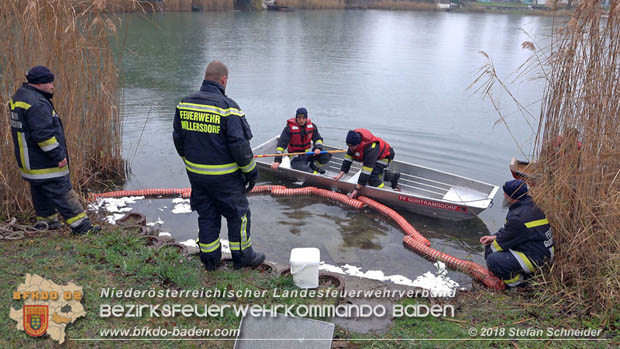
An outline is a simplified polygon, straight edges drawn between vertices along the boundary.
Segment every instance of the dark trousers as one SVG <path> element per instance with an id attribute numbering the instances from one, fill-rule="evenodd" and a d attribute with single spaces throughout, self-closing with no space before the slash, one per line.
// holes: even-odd
<path id="1" fill-rule="evenodd" d="M 198 240 L 201 259 L 206 266 L 214 266 L 220 263 L 221 257 L 221 246 L 219 237 L 221 226 L 221 216 L 225 217 L 227 221 L 229 241 L 233 260 L 239 260 L 246 251 L 250 252 L 252 244 L 250 238 L 251 222 L 249 205 L 241 173 L 238 171 L 230 174 L 220 175 L 199 175 L 188 172 L 192 190 L 190 200 L 191 208 L 198 213 L 199 236 Z"/>
<path id="2" fill-rule="evenodd" d="M 72 188 L 69 175 L 63 177 L 41 181 L 29 181 L 31 190 L 32 201 L 37 215 L 37 220 L 50 221 L 55 220 L 55 216 L 57 212 L 61 214 L 69 226 L 73 229 L 79 226 L 88 219 L 76 193 Z"/>
<path id="3" fill-rule="evenodd" d="M 376 161 L 374 168 L 369 177 L 368 185 L 375 187 L 382 188 L 384 187 L 384 180 L 392 180 L 389 178 L 385 178 L 385 171 L 395 156 L 395 152 L 393 148 L 390 148 L 390 154 L 386 158 Z"/>
<path id="4" fill-rule="evenodd" d="M 386 169 L 391 161 L 390 159 L 386 158 L 381 160 L 377 160 L 368 180 L 368 185 L 375 187 L 382 188 L 384 185 L 384 174 Z"/>
<path id="5" fill-rule="evenodd" d="M 516 286 L 524 282 L 526 275 L 521 265 L 511 252 L 507 251 L 493 252 L 489 246 L 486 246 L 485 253 L 485 257 L 488 269 L 496 276 L 506 283 L 507 286 L 512 287 Z"/>
<path id="6" fill-rule="evenodd" d="M 313 154 L 309 154 L 301 155 L 296 157 L 291 160 L 291 167 L 295 169 L 307 172 L 313 172 L 319 168 L 325 165 L 331 160 L 332 154 L 328 153 L 324 153 L 317 155 Z"/>

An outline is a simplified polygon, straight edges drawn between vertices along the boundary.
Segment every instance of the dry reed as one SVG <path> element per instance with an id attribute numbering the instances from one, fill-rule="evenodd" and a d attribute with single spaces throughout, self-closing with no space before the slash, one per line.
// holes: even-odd
<path id="1" fill-rule="evenodd" d="M 234 0 L 193 0 L 193 6 L 198 9 L 202 11 L 216 11 L 233 10 L 234 6 Z"/>
<path id="2" fill-rule="evenodd" d="M 55 84 L 54 105 L 64 124 L 70 158 L 70 166 L 74 187 L 79 191 L 93 185 L 102 179 L 122 178 L 124 174 L 124 165 L 121 155 L 121 121 L 119 113 L 119 96 L 118 71 L 108 39 L 109 35 L 115 32 L 116 25 L 105 13 L 107 4 L 105 0 L 90 2 L 74 0 L 34 0 L 26 1 L 0 0 L 0 101 L 3 118 L 0 129 L 0 216 L 31 213 L 28 185 L 22 180 L 15 163 L 12 139 L 10 134 L 8 101 L 25 80 L 25 72 L 31 67 L 37 65 L 47 65 L 56 75 Z"/>
<path id="3" fill-rule="evenodd" d="M 149 12 L 188 12 L 196 10 L 201 11 L 215 11 L 232 10 L 234 6 L 234 0 L 167 0 L 163 1 L 127 0 L 106 0 L 108 10 L 115 12 L 140 12 L 144 11 Z"/>
<path id="4" fill-rule="evenodd" d="M 538 280 L 540 303 L 546 302 L 562 310 L 600 318 L 604 324 L 618 319 L 618 293 L 620 283 L 620 0 L 612 0 L 608 18 L 601 17 L 604 13 L 597 1 L 579 1 L 573 15 L 568 24 L 554 28 L 550 46 L 537 50 L 532 42 L 524 42 L 524 47 L 534 51 L 532 59 L 523 66 L 528 72 L 537 71 L 546 81 L 540 114 L 535 132 L 534 175 L 537 183 L 532 189 L 534 199 L 547 215 L 553 228 L 556 250 L 555 260 L 548 275 L 542 275 Z M 474 84 L 482 82 L 479 90 L 497 105 L 491 92 L 495 83 L 501 83 L 490 60 Z M 532 119 L 518 104 L 528 122 Z M 500 110 L 500 121 L 505 119 Z"/>
<path id="5" fill-rule="evenodd" d="M 285 6 L 292 7 L 298 9 L 345 9 L 345 0 L 276 0 L 274 4 L 281 6 Z"/>

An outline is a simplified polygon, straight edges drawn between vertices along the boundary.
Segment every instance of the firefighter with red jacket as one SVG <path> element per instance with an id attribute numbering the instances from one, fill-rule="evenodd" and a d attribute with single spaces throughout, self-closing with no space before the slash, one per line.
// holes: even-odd
<path id="1" fill-rule="evenodd" d="M 254 251 L 250 233 L 251 225 L 249 203 L 246 195 L 254 186 L 258 173 L 249 141 L 252 137 L 250 127 L 237 103 L 224 94 L 228 78 L 228 68 L 222 62 L 213 61 L 208 64 L 203 82 L 199 91 L 183 99 L 177 106 L 173 124 L 173 138 L 175 147 L 184 162 L 192 190 L 190 200 L 191 209 L 198 212 L 200 258 L 207 271 L 215 271 L 221 264 L 221 251 L 220 234 L 222 215 L 227 219 L 229 241 L 234 269 L 257 266 L 264 261 L 266 255 Z"/>
<path id="2" fill-rule="evenodd" d="M 323 174 L 326 172 L 321 168 L 330 161 L 332 154 L 328 153 L 322 153 L 323 145 L 323 139 L 320 135 L 317 127 L 308 117 L 307 108 L 301 107 L 296 110 L 296 117 L 287 120 L 287 125 L 283 130 L 280 136 L 275 153 L 282 154 L 287 147 L 289 153 L 298 152 L 306 152 L 307 154 L 295 156 L 291 161 L 291 168 L 316 174 Z M 277 170 L 282 161 L 282 156 L 277 156 L 272 164 L 272 169 Z M 312 152 L 309 151 L 312 146 Z"/>
<path id="3" fill-rule="evenodd" d="M 400 173 L 386 170 L 393 159 L 395 155 L 394 149 L 386 142 L 380 138 L 375 136 L 370 131 L 360 128 L 348 132 L 346 139 L 346 143 L 348 147 L 344 160 L 342 164 L 340 173 L 334 178 L 339 181 L 350 169 L 353 160 L 362 162 L 362 170 L 355 188 L 348 196 L 354 199 L 360 192 L 364 186 L 368 185 L 379 188 L 384 188 L 384 181 L 390 181 L 393 189 L 397 191 L 397 184 L 400 177 Z"/>

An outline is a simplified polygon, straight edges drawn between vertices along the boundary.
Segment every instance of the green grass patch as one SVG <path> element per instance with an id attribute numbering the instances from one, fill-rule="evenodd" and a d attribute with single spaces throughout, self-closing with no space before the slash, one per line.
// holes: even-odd
<path id="1" fill-rule="evenodd" d="M 176 249 L 154 249 L 145 245 L 146 241 L 137 235 L 107 228 L 104 233 L 97 235 L 75 236 L 57 233 L 35 238 L 0 243 L 0 276 L 4 281 L 0 291 L 0 307 L 7 315 L 10 307 L 20 309 L 24 302 L 12 300 L 12 292 L 24 281 L 26 273 L 37 274 L 60 285 L 72 282 L 83 287 L 86 316 L 69 325 L 65 331 L 69 347 L 86 346 L 95 344 L 99 347 L 135 347 L 157 347 L 202 346 L 229 348 L 233 345 L 232 341 L 197 341 L 82 342 L 70 341 L 77 338 L 101 338 L 99 330 L 103 328 L 131 328 L 144 326 L 169 328 L 176 327 L 187 328 L 196 327 L 212 329 L 237 329 L 241 319 L 229 310 L 220 317 L 188 318 L 178 316 L 173 318 L 143 316 L 138 318 L 103 318 L 99 316 L 101 304 L 159 304 L 170 303 L 208 305 L 213 304 L 265 305 L 284 304 L 305 304 L 336 301 L 334 299 L 272 298 L 274 288 L 292 290 L 296 289 L 290 276 L 277 278 L 272 275 L 250 270 L 232 271 L 232 266 L 224 266 L 215 272 L 206 273 L 198 257 L 183 257 Z M 103 288 L 150 290 L 186 290 L 217 289 L 221 291 L 247 289 L 266 293 L 266 297 L 172 298 L 101 298 Z M 15 329 L 16 322 L 7 317 L 0 324 L 0 347 L 27 347 L 35 345 L 51 346 L 57 343 L 48 338 L 33 338 Z"/>
<path id="2" fill-rule="evenodd" d="M 516 8 L 520 7 L 521 8 L 528 8 L 528 4 L 509 2 L 483 2 L 477 1 L 475 4 L 479 6 L 488 7 L 501 7 Z"/>
<path id="3" fill-rule="evenodd" d="M 88 346 L 107 347 L 159 347 L 163 348 L 190 347 L 231 348 L 234 342 L 218 336 L 215 341 L 203 341 L 199 339 L 184 342 L 147 340 L 143 341 L 79 342 L 71 339 L 86 338 L 101 338 L 99 330 L 107 328 L 131 328 L 140 327 L 228 329 L 238 329 L 240 318 L 228 310 L 220 317 L 153 317 L 145 315 L 135 318 L 102 318 L 100 314 L 101 304 L 131 304 L 144 305 L 169 303 L 207 305 L 256 305 L 270 308 L 276 305 L 335 304 L 338 300 L 331 298 L 274 297 L 274 288 L 281 296 L 283 291 L 297 289 L 290 276 L 277 277 L 253 270 L 234 271 L 230 265 L 208 274 L 197 257 L 184 257 L 173 249 L 156 250 L 145 245 L 145 240 L 132 233 L 125 233 L 106 226 L 102 234 L 81 236 L 57 233 L 30 239 L 0 242 L 0 278 L 4 281 L 0 287 L 0 309 L 8 315 L 9 307 L 20 309 L 24 302 L 12 300 L 12 292 L 23 282 L 26 273 L 37 274 L 60 285 L 72 282 L 83 287 L 86 316 L 67 326 L 65 345 L 70 348 Z M 568 313 L 551 312 L 545 304 L 532 304 L 532 291 L 515 290 L 504 292 L 493 292 L 483 289 L 461 294 L 453 299 L 431 300 L 440 304 L 452 304 L 455 310 L 455 317 L 407 317 L 395 318 L 387 329 L 369 333 L 358 333 L 337 327 L 334 337 L 336 345 L 369 348 L 443 347 L 451 345 L 461 347 L 514 347 L 513 341 L 505 341 L 505 336 L 484 337 L 492 341 L 472 341 L 467 331 L 474 326 L 479 332 L 484 328 L 574 328 L 605 328 L 602 337 L 607 341 L 587 343 L 594 346 L 605 347 L 619 342 L 618 328 L 619 322 L 601 323 L 593 319 L 580 319 Z M 155 298 L 143 297 L 117 298 L 102 298 L 101 293 L 106 288 L 168 291 L 212 289 L 221 291 L 248 290 L 265 293 L 265 297 L 244 296 Z M 57 344 L 47 337 L 33 338 L 15 329 L 16 323 L 7 316 L 0 324 L 0 348 L 15 348 L 39 346 L 50 347 Z M 514 343 L 521 347 L 582 347 L 584 342 L 531 341 L 520 339 Z M 430 306 L 430 300 L 419 298 L 399 301 L 404 305 L 424 304 Z M 326 317 L 316 319 L 330 321 Z"/>
<path id="4" fill-rule="evenodd" d="M 566 314 L 560 314 L 550 311 L 544 306 L 531 303 L 533 290 L 529 289 L 524 290 L 520 289 L 497 293 L 484 289 L 462 293 L 453 299 L 433 300 L 407 299 L 399 303 L 405 305 L 425 304 L 429 307 L 433 304 L 455 306 L 455 317 L 404 317 L 395 319 L 388 332 L 379 337 L 375 334 L 356 335 L 340 329 L 336 334 L 342 341 L 358 344 L 365 348 L 403 348 L 410 347 L 433 348 L 444 347 L 475 348 L 488 347 L 513 348 L 517 347 L 538 348 L 554 347 L 561 348 L 606 348 L 620 343 L 620 337 L 617 324 L 605 325 Z M 549 336 L 549 329 L 556 331 L 587 328 L 602 329 L 600 337 L 558 336 Z M 603 339 L 601 341 L 593 341 L 587 338 Z M 346 338 L 364 339 L 359 341 L 351 340 Z M 374 340 L 381 337 L 381 341 Z"/>

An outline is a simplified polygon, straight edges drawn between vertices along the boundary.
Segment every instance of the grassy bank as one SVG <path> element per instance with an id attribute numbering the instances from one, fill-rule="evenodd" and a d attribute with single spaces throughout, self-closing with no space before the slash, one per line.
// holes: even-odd
<path id="1" fill-rule="evenodd" d="M 421 11 L 440 11 L 436 4 L 424 1 L 420 2 L 414 1 L 389 1 L 382 0 L 378 1 L 372 1 L 368 3 L 368 9 L 398 10 Z"/>
<path id="2" fill-rule="evenodd" d="M 26 273 L 36 273 L 59 284 L 71 281 L 84 288 L 84 304 L 87 316 L 66 327 L 67 347 L 95 346 L 100 347 L 136 346 L 141 347 L 177 347 L 180 342 L 168 341 L 77 342 L 70 339 L 83 338 L 101 338 L 99 330 L 109 328 L 159 327 L 170 328 L 175 326 L 217 329 L 237 329 L 240 319 L 231 313 L 221 317 L 198 318 L 124 318 L 108 319 L 99 317 L 100 304 L 156 304 L 160 303 L 219 304 L 259 304 L 264 307 L 279 304 L 335 304 L 336 298 L 274 298 L 269 291 L 266 297 L 252 298 L 188 299 L 184 298 L 160 299 L 138 298 L 108 299 L 100 297 L 101 288 L 114 287 L 120 289 L 137 288 L 143 290 L 189 289 L 214 288 L 222 290 L 296 290 L 290 276 L 281 277 L 252 270 L 233 272 L 229 265 L 213 273 L 205 273 L 197 257 L 183 257 L 174 249 L 156 251 L 144 245 L 144 241 L 132 233 L 126 234 L 107 227 L 99 236 L 90 235 L 79 237 L 57 233 L 33 238 L 0 243 L 0 275 L 4 282 L 0 288 L 0 308 L 7 313 L 10 306 L 19 309 L 22 302 L 11 300 L 12 293 L 23 280 Z M 453 346 L 479 347 L 483 345 L 542 347 L 581 347 L 584 342 L 507 340 L 508 336 L 493 329 L 491 337 L 471 337 L 468 331 L 473 327 L 480 331 L 491 328 L 526 330 L 530 328 L 543 329 L 573 329 L 586 328 L 603 329 L 600 339 L 605 339 L 593 345 L 601 347 L 619 343 L 618 322 L 599 323 L 589 318 L 580 318 L 570 313 L 556 313 L 543 304 L 533 304 L 532 291 L 525 289 L 496 293 L 481 289 L 477 291 L 462 293 L 454 299 L 429 300 L 434 303 L 452 304 L 455 308 L 455 317 L 396 318 L 385 333 L 359 333 L 339 327 L 335 331 L 334 347 L 398 348 L 419 345 L 424 347 Z M 48 338 L 34 339 L 15 329 L 15 322 L 7 317 L 0 324 L 0 342 L 3 347 L 51 346 L 56 343 Z M 183 346 L 206 345 L 210 347 L 231 348 L 234 342 L 225 340 L 207 341 L 195 341 L 183 342 Z M 403 305 L 421 303 L 431 305 L 427 299 L 406 299 L 399 301 Z M 432 341 L 401 341 L 408 338 L 433 339 Z M 475 338 L 485 341 L 471 341 Z"/>

